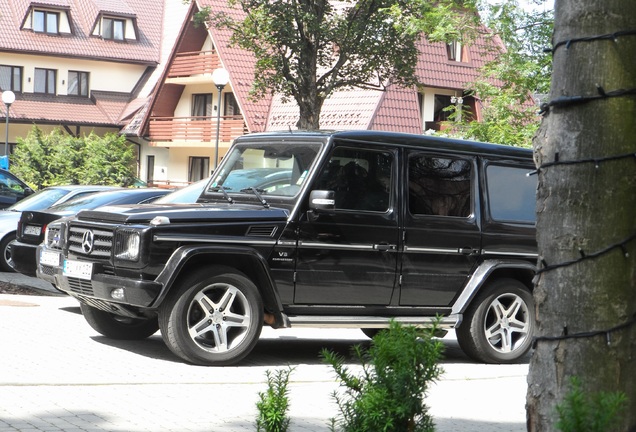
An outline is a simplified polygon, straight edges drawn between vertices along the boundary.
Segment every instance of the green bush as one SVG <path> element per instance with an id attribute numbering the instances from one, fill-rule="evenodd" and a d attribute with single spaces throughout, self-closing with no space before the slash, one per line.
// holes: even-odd
<path id="1" fill-rule="evenodd" d="M 277 370 L 274 374 L 269 370 L 266 371 L 268 386 L 266 392 L 259 392 L 259 401 L 257 402 L 258 416 L 256 421 L 257 431 L 272 432 L 286 432 L 289 425 L 290 420 L 287 414 L 289 407 L 289 389 L 288 391 L 289 377 L 293 369 L 292 367 L 284 370 Z"/>
<path id="2" fill-rule="evenodd" d="M 433 339 L 436 329 L 419 329 L 412 326 L 402 326 L 396 322 L 392 322 L 389 329 L 381 331 L 374 337 L 368 350 L 356 345 L 353 350 L 354 356 L 362 363 L 362 376 L 353 375 L 344 364 L 344 357 L 327 350 L 322 351 L 323 360 L 332 366 L 345 391 L 343 395 L 333 392 L 340 412 L 340 417 L 332 420 L 332 430 L 346 432 L 411 432 L 434 431 L 434 424 L 424 400 L 430 384 L 437 380 L 443 371 L 438 364 L 445 346 L 438 340 Z"/>
<path id="3" fill-rule="evenodd" d="M 131 186 L 136 178 L 136 164 L 135 147 L 126 142 L 125 137 L 114 134 L 106 134 L 102 137 L 93 133 L 80 137 L 72 137 L 58 128 L 45 135 L 38 127 L 34 126 L 25 138 L 18 138 L 18 143 L 11 157 L 11 171 L 37 190 L 51 185 L 74 184 L 93 184 L 119 186 Z"/>
<path id="4" fill-rule="evenodd" d="M 580 380 L 574 376 L 570 380 L 571 389 L 566 395 L 563 402 L 556 407 L 559 418 L 556 425 L 561 432 L 607 432 L 619 430 L 621 412 L 625 409 L 627 400 L 626 394 L 619 392 L 601 392 L 591 395 L 586 393 L 582 390 Z"/>

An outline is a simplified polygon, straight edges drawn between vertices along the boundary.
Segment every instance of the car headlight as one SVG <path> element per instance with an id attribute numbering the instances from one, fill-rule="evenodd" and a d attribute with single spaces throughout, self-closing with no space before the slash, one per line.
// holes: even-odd
<path id="1" fill-rule="evenodd" d="M 135 231 L 118 231 L 116 236 L 115 249 L 115 257 L 122 260 L 135 261 L 139 260 L 141 240 L 140 233 Z"/>
<path id="2" fill-rule="evenodd" d="M 51 248 L 58 249 L 62 249 L 63 245 L 63 224 L 59 223 L 50 223 L 46 228 L 44 240 L 44 244 Z"/>

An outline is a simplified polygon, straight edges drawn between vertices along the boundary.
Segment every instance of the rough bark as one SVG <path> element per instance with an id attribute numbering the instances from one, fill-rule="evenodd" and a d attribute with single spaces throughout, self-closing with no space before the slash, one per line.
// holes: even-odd
<path id="1" fill-rule="evenodd" d="M 636 431 L 636 324 L 632 324 L 636 314 L 636 239 L 594 257 L 590 255 L 627 240 L 636 233 L 636 156 L 610 160 L 602 158 L 627 154 L 636 155 L 636 96 L 632 94 L 595 100 L 583 103 L 551 107 L 534 141 L 537 165 L 553 162 L 557 154 L 560 162 L 598 159 L 599 163 L 560 164 L 540 169 L 537 199 L 537 235 L 541 266 L 548 266 L 536 279 L 535 299 L 537 304 L 538 339 L 530 364 L 527 399 L 527 429 L 534 432 L 555 431 L 557 418 L 556 408 L 569 390 L 569 377 L 579 377 L 583 388 L 590 393 L 602 391 L 622 391 L 630 398 L 619 431 Z M 622 89 L 636 89 L 636 35 L 559 45 L 554 52 L 553 74 L 550 99 L 573 96 L 597 96 L 597 84 L 607 92 Z M 556 0 L 554 42 L 636 29 L 636 2 L 632 0 Z M 551 340 L 543 339 L 610 329 L 623 324 L 627 326 L 597 335 Z M 576 263 L 559 267 L 570 260 Z"/>

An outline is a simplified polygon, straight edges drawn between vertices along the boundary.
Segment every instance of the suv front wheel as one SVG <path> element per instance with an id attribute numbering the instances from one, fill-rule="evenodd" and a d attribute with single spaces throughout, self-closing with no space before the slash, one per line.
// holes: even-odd
<path id="1" fill-rule="evenodd" d="M 525 285 L 516 280 L 507 278 L 495 280 L 487 285 L 473 301 L 465 313 L 463 321 L 456 331 L 458 342 L 463 351 L 474 360 L 487 363 L 513 363 L 519 361 L 530 350 L 535 329 L 534 302 L 532 294 Z"/>
<path id="2" fill-rule="evenodd" d="M 162 304 L 159 311 L 159 323 L 164 341 L 173 353 L 190 363 L 209 366 L 235 364 L 250 352 L 259 338 L 263 323 L 263 302 L 256 286 L 245 276 L 237 272 L 224 272 L 229 269 L 210 268 L 200 270 L 185 278 L 168 298 Z"/>

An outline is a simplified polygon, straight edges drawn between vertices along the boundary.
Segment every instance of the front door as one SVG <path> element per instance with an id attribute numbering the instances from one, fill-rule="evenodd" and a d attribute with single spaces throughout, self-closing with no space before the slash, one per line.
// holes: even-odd
<path id="1" fill-rule="evenodd" d="M 349 147 L 336 147 L 311 188 L 314 190 L 330 190 L 335 192 L 336 209 L 328 213 L 304 213 L 299 224 L 299 235 L 294 304 L 359 305 L 388 305 L 391 301 L 396 280 L 398 233 L 398 215 L 394 208 L 396 201 L 396 151 L 382 146 Z"/>

